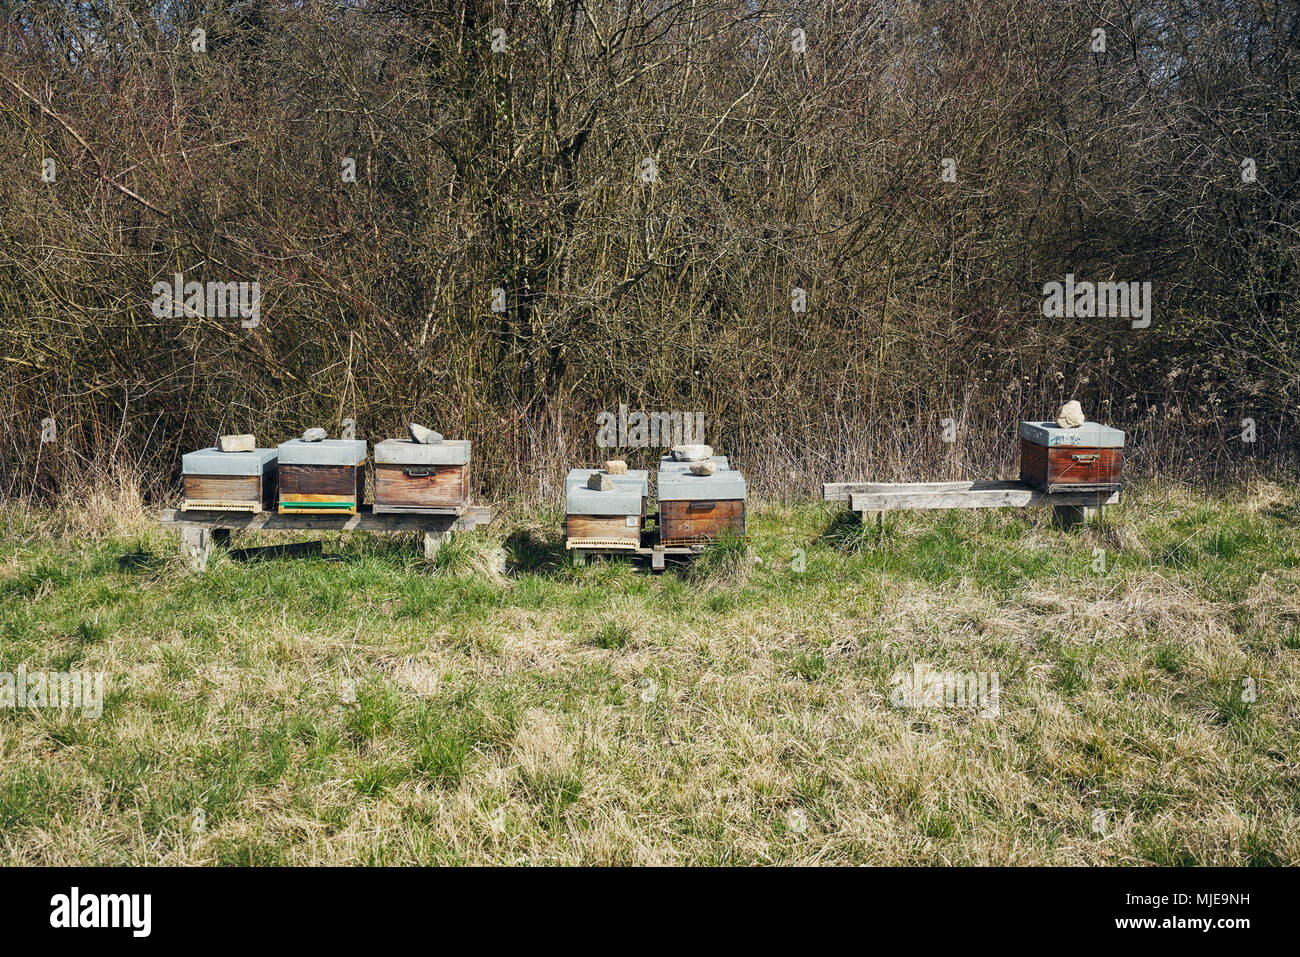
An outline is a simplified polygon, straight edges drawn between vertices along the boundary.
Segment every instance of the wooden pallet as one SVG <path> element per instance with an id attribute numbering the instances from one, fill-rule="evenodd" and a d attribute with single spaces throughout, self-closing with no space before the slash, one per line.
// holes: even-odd
<path id="1" fill-rule="evenodd" d="M 572 552 L 575 564 L 584 564 L 589 557 L 618 555 L 642 557 L 650 557 L 652 571 L 663 571 L 666 564 L 666 557 L 692 557 L 702 553 L 704 546 L 651 546 L 621 547 L 615 548 L 590 546 L 584 543 L 576 544 L 566 543 L 566 547 Z"/>
<path id="2" fill-rule="evenodd" d="M 1099 514 L 1103 507 L 1120 502 L 1120 488 L 1096 488 L 1043 491 L 1019 481 L 992 480 L 927 483 L 827 483 L 823 485 L 823 499 L 827 501 L 848 501 L 851 509 L 861 515 L 864 521 L 872 517 L 879 519 L 884 511 L 895 510 L 1014 507 L 1052 507 L 1059 525 L 1068 528 Z"/>
<path id="3" fill-rule="evenodd" d="M 655 528 L 642 528 L 640 534 L 640 544 L 624 542 L 607 542 L 583 539 L 566 539 L 565 548 L 572 553 L 575 564 L 582 565 L 591 557 L 618 555 L 632 557 L 649 557 L 651 571 L 664 571 L 667 557 L 692 557 L 702 553 L 707 543 L 683 545 L 663 545 L 658 540 L 657 516 L 652 515 L 647 518 L 656 524 Z"/>
<path id="4" fill-rule="evenodd" d="M 362 505 L 356 514 L 282 514 L 271 512 L 164 510 L 159 517 L 162 527 L 179 529 L 181 551 L 198 570 L 205 568 L 213 543 L 225 545 L 232 530 L 273 531 L 277 530 L 326 531 L 413 532 L 422 534 L 425 557 L 432 560 L 441 544 L 454 532 L 471 530 L 491 522 L 491 508 L 487 506 L 469 506 L 457 514 L 415 513 L 384 514 L 375 512 L 370 505 Z"/>

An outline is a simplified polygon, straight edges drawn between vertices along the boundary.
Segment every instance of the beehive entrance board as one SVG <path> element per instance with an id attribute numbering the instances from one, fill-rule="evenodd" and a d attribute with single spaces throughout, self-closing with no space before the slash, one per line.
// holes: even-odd
<path id="1" fill-rule="evenodd" d="M 658 474 L 658 487 L 660 542 L 666 545 L 683 545 L 710 541 L 725 533 L 745 535 L 745 502 L 747 491 L 743 476 L 738 471 L 720 471 L 708 476 L 699 476 L 686 471 L 661 468 Z"/>
<path id="2" fill-rule="evenodd" d="M 467 507 L 469 500 L 469 470 L 471 443 L 467 441 L 450 441 L 429 445 L 401 439 L 391 439 L 377 443 L 374 448 L 375 468 L 375 513 L 394 513 L 432 511 L 455 511 Z"/>
<path id="3" fill-rule="evenodd" d="M 1052 422 L 1021 422 L 1019 431 L 1021 442 L 1021 481 L 1041 491 L 1106 491 L 1120 488 L 1124 435 L 1122 431 L 1089 422 L 1074 428 L 1063 428 Z"/>
<path id="4" fill-rule="evenodd" d="M 274 507 L 276 498 L 277 449 L 256 449 L 250 452 L 222 452 L 214 447 L 185 454 L 182 459 L 184 492 L 183 510 L 210 510 L 260 512 Z"/>
<path id="5" fill-rule="evenodd" d="M 601 491 L 588 488 L 586 482 L 595 469 L 572 469 L 566 479 L 566 548 L 593 547 L 630 550 L 640 548 L 649 484 L 647 471 L 631 470 L 624 474 L 610 476 L 614 486 L 611 490 Z"/>
<path id="6" fill-rule="evenodd" d="M 363 499 L 366 444 L 363 440 L 325 440 L 314 442 L 293 439 L 278 446 L 279 470 L 279 514 L 330 513 L 355 514 Z"/>

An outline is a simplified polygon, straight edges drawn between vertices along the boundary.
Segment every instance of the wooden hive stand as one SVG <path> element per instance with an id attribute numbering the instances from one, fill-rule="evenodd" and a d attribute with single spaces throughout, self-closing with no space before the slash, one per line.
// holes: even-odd
<path id="1" fill-rule="evenodd" d="M 1118 504 L 1120 497 L 1119 489 L 1088 489 L 1046 492 L 1019 481 L 990 480 L 924 483 L 823 483 L 823 500 L 828 501 L 847 501 L 851 509 L 859 514 L 864 522 L 874 518 L 878 522 L 882 520 L 884 511 L 1012 507 L 1053 507 L 1056 524 L 1067 529 L 1100 515 L 1106 505 Z"/>
<path id="2" fill-rule="evenodd" d="M 362 505 L 355 514 L 279 514 L 272 512 L 253 513 L 233 511 L 164 510 L 159 518 L 162 527 L 179 529 L 181 552 L 197 570 L 204 570 L 213 544 L 227 545 L 231 530 L 261 530 L 407 532 L 421 532 L 425 558 L 433 561 L 439 548 L 454 532 L 471 530 L 491 522 L 491 508 L 487 506 L 468 506 L 457 509 L 428 510 L 422 513 L 375 514 L 371 505 Z"/>
<path id="3" fill-rule="evenodd" d="M 664 571 L 667 557 L 694 557 L 704 551 L 706 544 L 664 545 L 659 543 L 658 516 L 653 514 L 646 518 L 655 524 L 654 528 L 641 527 L 637 544 L 622 542 L 601 542 L 566 539 L 566 548 L 572 555 L 575 565 L 584 565 L 590 557 L 623 555 L 641 558 L 649 557 L 651 571 Z"/>

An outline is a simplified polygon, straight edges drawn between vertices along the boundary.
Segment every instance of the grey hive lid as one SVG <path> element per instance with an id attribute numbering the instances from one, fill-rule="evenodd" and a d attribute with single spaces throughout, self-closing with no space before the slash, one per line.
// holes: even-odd
<path id="1" fill-rule="evenodd" d="M 626 474 L 610 476 L 616 488 L 621 486 L 636 487 L 641 496 L 649 496 L 649 487 L 648 470 L 629 470 Z M 583 469 L 575 468 L 570 470 L 566 478 L 566 490 L 575 485 L 584 486 L 591 475 L 604 470 L 596 469 Z"/>
<path id="2" fill-rule="evenodd" d="M 584 484 L 566 486 L 566 514 L 604 516 L 631 515 L 641 515 L 643 503 L 643 496 L 639 488 L 633 484 L 616 484 L 611 490 L 600 491 L 587 488 Z"/>
<path id="3" fill-rule="evenodd" d="M 673 460 L 670 456 L 660 459 L 659 467 L 660 471 L 688 472 L 691 462 Z M 729 462 L 727 456 L 715 455 L 710 459 L 719 471 L 730 470 Z"/>
<path id="4" fill-rule="evenodd" d="M 465 465 L 469 463 L 472 444 L 468 441 L 446 441 L 432 445 L 415 442 L 409 439 L 388 439 L 374 444 L 374 459 L 377 464 L 414 465 L 418 466 L 431 465 Z"/>
<path id="5" fill-rule="evenodd" d="M 299 437 L 280 444 L 278 448 L 280 465 L 321 465 L 352 466 L 363 464 L 366 458 L 366 442 L 361 440 L 327 439 L 317 442 L 305 442 Z"/>
<path id="6" fill-rule="evenodd" d="M 213 446 L 182 455 L 183 474 L 203 475 L 258 476 L 275 469 L 277 458 L 277 448 L 258 448 L 250 452 L 222 452 Z"/>
<path id="7" fill-rule="evenodd" d="M 746 499 L 746 483 L 741 473 L 733 470 L 721 471 L 709 476 L 699 476 L 688 472 L 661 470 L 658 474 L 658 500 L 723 500 Z"/>
<path id="8" fill-rule="evenodd" d="M 1063 446 L 1074 446 L 1116 448 L 1124 446 L 1124 432 L 1093 422 L 1085 422 L 1080 426 L 1072 428 L 1062 428 L 1053 421 L 1041 422 L 1031 422 L 1025 421 L 1020 423 L 1019 432 L 1020 436 L 1037 445 L 1048 447 Z"/>

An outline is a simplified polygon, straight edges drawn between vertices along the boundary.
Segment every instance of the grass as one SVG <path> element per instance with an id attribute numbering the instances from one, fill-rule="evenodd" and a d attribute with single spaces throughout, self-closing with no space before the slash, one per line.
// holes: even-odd
<path id="1" fill-rule="evenodd" d="M 1300 860 L 1300 511 L 1293 488 L 1258 484 L 1210 495 L 1171 488 L 1141 490 L 1099 525 L 1062 533 L 1034 510 L 891 515 L 864 528 L 825 504 L 752 509 L 750 542 L 721 541 L 694 563 L 651 576 L 620 560 L 573 566 L 550 514 L 520 517 L 446 545 L 433 568 L 408 538 L 324 536 L 323 554 L 238 563 L 219 550 L 201 576 L 184 567 L 172 538 L 135 511 L 94 519 L 9 509 L 0 528 L 0 669 L 103 671 L 107 696 L 102 716 L 0 707 L 0 862 L 11 864 L 791 863 L 888 864 L 1292 864 Z M 1001 705 L 993 717 L 962 707 L 895 707 L 890 694 L 920 664 L 940 673 L 997 673 Z M 234 548 L 273 540 L 235 533 Z"/>

